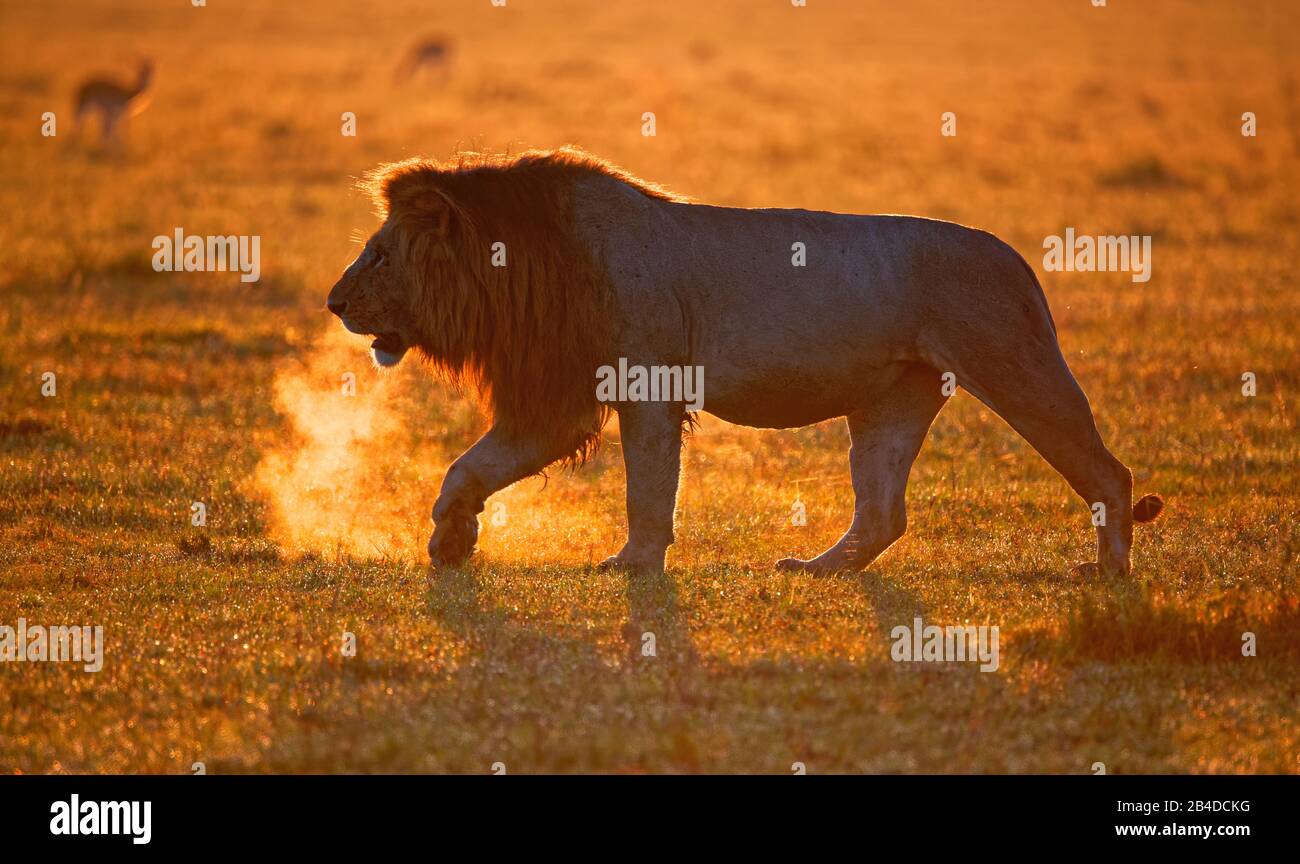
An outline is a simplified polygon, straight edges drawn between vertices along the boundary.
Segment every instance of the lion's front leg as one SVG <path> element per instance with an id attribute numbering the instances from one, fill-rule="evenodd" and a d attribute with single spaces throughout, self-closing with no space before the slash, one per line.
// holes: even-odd
<path id="1" fill-rule="evenodd" d="M 602 567 L 622 567 L 650 572 L 663 572 L 667 548 L 674 540 L 673 526 L 680 469 L 682 406 L 675 403 L 625 403 L 619 410 L 620 426 L 627 484 L 628 541 L 620 552 L 602 563 Z"/>
<path id="2" fill-rule="evenodd" d="M 456 460 L 448 471 L 432 511 L 435 527 L 428 545 L 429 560 L 436 566 L 456 566 L 464 562 L 474 551 L 479 529 L 477 517 L 483 510 L 487 497 L 521 479 L 539 472 L 552 462 L 566 455 L 565 448 L 552 442 L 524 441 L 509 438 L 494 426 L 468 450 Z"/>

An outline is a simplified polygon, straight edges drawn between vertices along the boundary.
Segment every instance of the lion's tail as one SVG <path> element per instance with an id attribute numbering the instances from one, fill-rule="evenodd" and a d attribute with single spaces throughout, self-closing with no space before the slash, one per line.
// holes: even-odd
<path id="1" fill-rule="evenodd" d="M 1164 507 L 1164 500 L 1159 494 L 1148 494 L 1141 497 L 1135 504 L 1133 510 L 1133 520 L 1138 523 L 1149 523 L 1158 518 Z"/>

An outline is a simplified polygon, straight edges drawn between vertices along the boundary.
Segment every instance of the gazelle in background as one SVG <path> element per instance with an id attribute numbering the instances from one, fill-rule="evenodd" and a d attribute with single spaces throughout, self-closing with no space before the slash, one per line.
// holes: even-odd
<path id="1" fill-rule="evenodd" d="M 406 81 L 425 71 L 446 73 L 452 46 L 451 38 L 442 35 L 427 35 L 413 44 L 400 61 L 395 71 L 395 80 Z"/>
<path id="2" fill-rule="evenodd" d="M 121 142 L 121 128 L 125 120 L 142 112 L 149 104 L 154 71 L 153 62 L 147 58 L 141 60 L 134 84 L 125 86 L 118 82 L 96 77 L 85 80 L 78 88 L 75 100 L 75 112 L 76 128 L 80 132 L 87 115 L 98 112 L 100 119 L 101 134 L 104 141 L 115 146 Z"/>

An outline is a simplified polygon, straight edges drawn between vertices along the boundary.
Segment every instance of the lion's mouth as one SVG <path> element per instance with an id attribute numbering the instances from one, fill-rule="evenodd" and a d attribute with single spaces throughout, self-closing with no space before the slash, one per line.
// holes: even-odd
<path id="1" fill-rule="evenodd" d="M 371 348 L 376 361 L 379 365 L 387 367 L 396 365 L 402 358 L 406 352 L 408 347 L 403 337 L 397 331 L 378 334 L 371 344 Z"/>

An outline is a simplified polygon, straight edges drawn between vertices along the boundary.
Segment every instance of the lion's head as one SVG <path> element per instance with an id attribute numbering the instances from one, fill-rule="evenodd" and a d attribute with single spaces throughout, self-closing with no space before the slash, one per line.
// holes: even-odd
<path id="1" fill-rule="evenodd" d="M 577 461 L 593 450 L 609 411 L 595 398 L 595 370 L 611 361 L 616 327 L 609 278 L 575 234 L 569 196 L 576 178 L 596 172 L 627 178 L 620 171 L 581 151 L 566 149 L 504 157 L 464 154 L 451 164 L 415 159 L 379 167 L 363 181 L 384 222 L 330 292 L 328 305 L 350 331 L 375 336 L 372 346 L 378 364 L 394 366 L 412 347 L 455 381 L 475 384 L 496 425 L 511 434 L 542 440 Z M 646 184 L 646 194 L 668 195 Z"/>
<path id="2" fill-rule="evenodd" d="M 374 358 L 379 365 L 389 367 L 396 365 L 415 341 L 411 328 L 415 311 L 412 305 L 411 281 L 394 246 L 391 226 L 386 224 L 369 239 L 362 251 L 330 291 L 327 301 L 327 308 L 339 317 L 344 326 L 351 332 L 375 336 L 371 346 Z"/>

